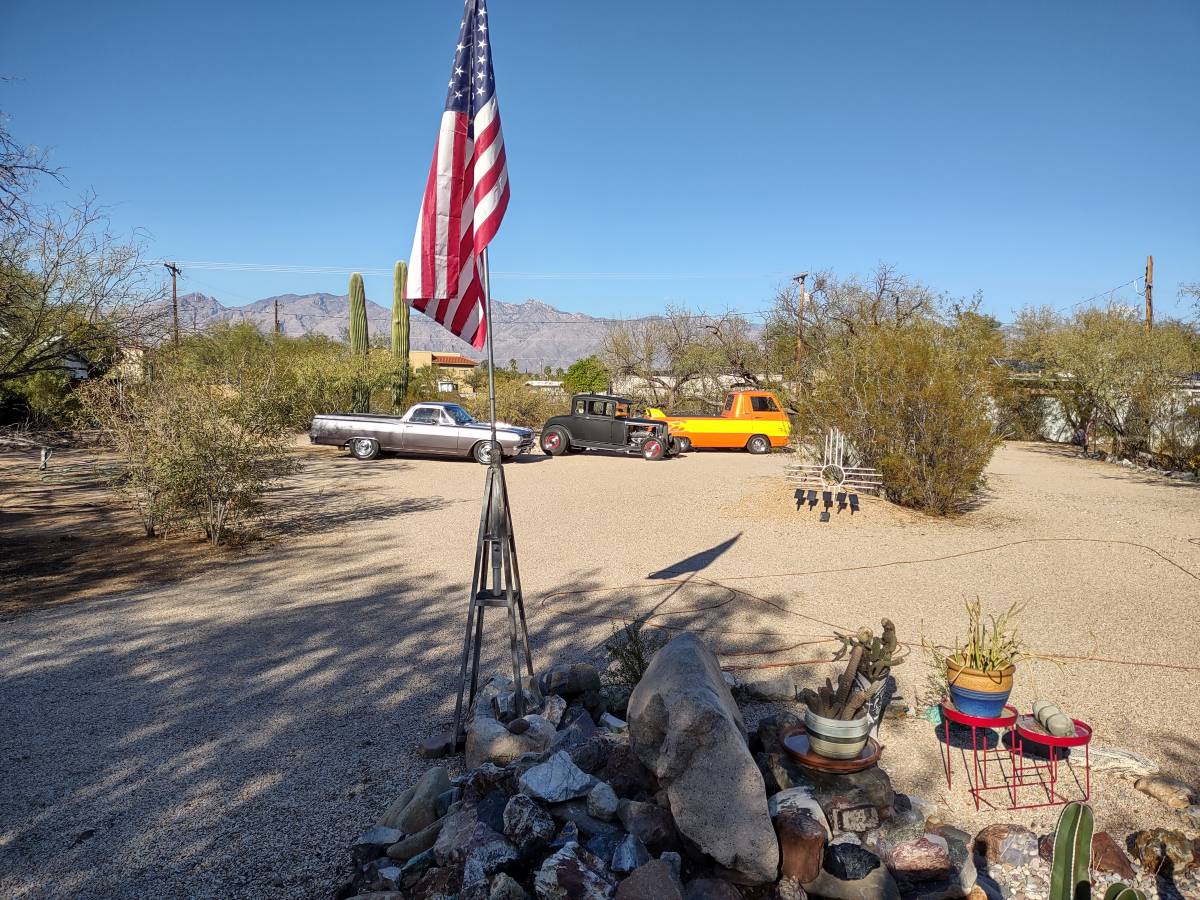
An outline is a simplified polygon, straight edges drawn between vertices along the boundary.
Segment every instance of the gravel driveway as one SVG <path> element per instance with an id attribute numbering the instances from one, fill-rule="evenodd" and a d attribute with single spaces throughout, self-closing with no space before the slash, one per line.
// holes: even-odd
<path id="1" fill-rule="evenodd" d="M 44 609 L 0 624 L 0 895 L 18 897 L 328 897 L 337 886 L 346 845 L 426 765 L 413 754 L 414 743 L 450 718 L 483 470 L 470 462 L 386 459 L 359 464 L 332 451 L 305 451 L 306 471 L 272 500 L 276 526 L 246 552 L 171 584 Z M 617 621 L 654 609 L 662 626 L 700 629 L 732 666 L 808 658 L 819 650 L 794 644 L 828 637 L 831 628 L 895 619 L 903 639 L 951 639 L 962 620 L 961 601 L 979 595 L 993 605 L 1028 600 L 1025 634 L 1040 650 L 1108 656 L 1135 663 L 1030 663 L 1017 675 L 1016 703 L 1047 693 L 1096 727 L 1098 743 L 1140 751 L 1196 784 L 1200 751 L 1192 732 L 1195 674 L 1147 667 L 1145 661 L 1195 666 L 1199 558 L 1200 488 L 1074 458 L 1057 447 L 1010 443 L 993 460 L 985 502 L 957 521 L 935 521 L 875 503 L 820 525 L 814 512 L 798 511 L 780 476 L 788 457 L 712 452 L 657 463 L 592 453 L 551 460 L 539 457 L 507 467 L 536 665 L 595 652 Z M 899 787 L 945 804 L 960 825 L 1015 819 L 1045 828 L 1054 812 L 977 816 L 957 790 L 947 795 L 929 726 L 908 721 L 886 734 L 888 767 Z M 1101 777 L 1093 788 L 1101 827 L 1169 824 L 1166 814 L 1116 780 Z M 916 656 L 900 670 L 902 691 L 911 696 L 924 677 Z M 1187 571 L 1132 543 L 1150 545 Z M 499 641 L 490 668 L 500 671 Z"/>

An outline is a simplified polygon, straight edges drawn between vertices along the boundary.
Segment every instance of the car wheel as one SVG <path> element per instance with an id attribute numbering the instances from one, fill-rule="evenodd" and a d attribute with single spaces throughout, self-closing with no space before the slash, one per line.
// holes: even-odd
<path id="1" fill-rule="evenodd" d="M 769 440 L 766 436 L 760 435 L 754 435 L 748 441 L 746 445 L 748 452 L 759 455 L 769 453 L 771 449 L 771 445 Z"/>
<path id="2" fill-rule="evenodd" d="M 480 441 L 473 447 L 472 454 L 475 460 L 482 465 L 490 465 L 492 461 L 494 448 L 498 448 L 499 444 L 493 445 L 491 441 Z"/>
<path id="3" fill-rule="evenodd" d="M 356 438 L 351 441 L 349 445 L 350 452 L 356 459 L 364 461 L 375 459 L 379 455 L 380 449 L 379 444 L 376 440 L 367 438 Z"/>
<path id="4" fill-rule="evenodd" d="M 690 439 L 686 437 L 680 437 L 675 439 L 677 443 L 678 453 L 686 453 L 692 451 L 692 443 Z"/>
<path id="5" fill-rule="evenodd" d="M 665 449 L 663 444 L 658 438 L 648 438 L 642 444 L 641 452 L 645 460 L 657 460 L 663 458 Z"/>
<path id="6" fill-rule="evenodd" d="M 555 427 L 550 429 L 543 434 L 541 438 L 541 446 L 544 453 L 550 456 L 558 456 L 569 449 L 569 438 L 563 429 Z"/>

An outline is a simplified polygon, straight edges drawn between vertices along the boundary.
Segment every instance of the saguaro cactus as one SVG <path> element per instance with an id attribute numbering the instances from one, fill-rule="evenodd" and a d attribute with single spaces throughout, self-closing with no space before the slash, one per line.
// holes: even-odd
<path id="1" fill-rule="evenodd" d="M 392 393 L 392 412 L 398 414 L 403 410 L 406 401 L 409 379 L 410 319 L 410 311 L 406 302 L 407 268 L 406 261 L 396 261 L 394 272 L 391 342 L 391 347 L 396 373 Z"/>
<path id="2" fill-rule="evenodd" d="M 1066 805 L 1060 815 L 1054 839 L 1049 898 L 1053 900 L 1073 900 L 1077 898 L 1090 896 L 1090 872 L 1091 846 L 1094 828 L 1094 815 L 1092 809 L 1084 803 L 1072 802 Z"/>
<path id="3" fill-rule="evenodd" d="M 370 410 L 370 390 L 366 376 L 369 347 L 369 342 L 365 290 L 361 274 L 352 273 L 349 284 L 349 334 L 351 353 L 355 371 L 352 395 L 352 412 L 365 413 Z"/>

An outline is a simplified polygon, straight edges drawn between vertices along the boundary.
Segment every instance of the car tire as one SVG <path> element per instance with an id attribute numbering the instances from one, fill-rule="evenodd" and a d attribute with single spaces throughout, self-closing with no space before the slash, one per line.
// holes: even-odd
<path id="1" fill-rule="evenodd" d="M 543 433 L 541 437 L 541 448 L 545 454 L 552 457 L 561 455 L 570 448 L 569 436 L 562 428 L 554 427 Z"/>
<path id="2" fill-rule="evenodd" d="M 690 452 L 693 449 L 691 440 L 686 437 L 680 437 L 675 439 L 677 444 L 677 452 L 681 454 Z"/>
<path id="3" fill-rule="evenodd" d="M 373 460 L 379 456 L 380 448 L 378 441 L 368 438 L 354 438 L 349 443 L 349 449 L 352 456 L 356 459 L 363 461 Z"/>
<path id="4" fill-rule="evenodd" d="M 662 442 L 656 438 L 648 438 L 641 444 L 641 451 L 644 459 L 649 460 L 658 460 L 663 458 L 665 454 L 665 448 Z"/>
<path id="5" fill-rule="evenodd" d="M 491 464 L 493 448 L 499 448 L 499 442 L 493 445 L 491 441 L 478 441 L 472 449 L 472 455 L 479 464 L 487 466 Z"/>
<path id="6" fill-rule="evenodd" d="M 766 454 L 771 451 L 771 445 L 769 439 L 763 435 L 754 435 L 747 441 L 746 448 L 749 453 L 759 455 Z"/>

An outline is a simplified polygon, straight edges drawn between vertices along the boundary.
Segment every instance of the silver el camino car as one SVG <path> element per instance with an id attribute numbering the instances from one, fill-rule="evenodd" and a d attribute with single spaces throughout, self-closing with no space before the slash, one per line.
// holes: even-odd
<path id="1" fill-rule="evenodd" d="M 483 465 L 491 462 L 490 424 L 476 421 L 459 403 L 423 402 L 414 405 L 402 416 L 363 414 L 331 414 L 314 416 L 309 433 L 311 443 L 344 447 L 359 460 L 375 459 L 381 452 L 391 452 L 473 457 Z M 515 457 L 532 449 L 535 437 L 531 429 L 497 422 L 496 439 L 505 457 Z"/>

